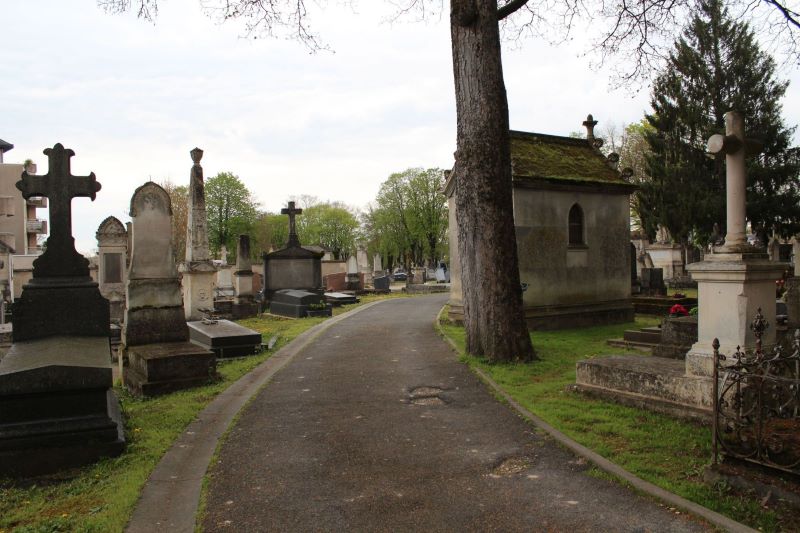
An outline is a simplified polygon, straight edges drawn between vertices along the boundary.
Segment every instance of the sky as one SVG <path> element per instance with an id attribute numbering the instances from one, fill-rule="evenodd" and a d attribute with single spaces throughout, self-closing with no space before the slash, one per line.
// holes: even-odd
<path id="1" fill-rule="evenodd" d="M 409 19 L 393 22 L 390 2 L 363 1 L 354 8 L 335 1 L 312 13 L 312 27 L 332 50 L 311 53 L 300 43 L 284 39 L 246 39 L 241 24 L 218 24 L 203 13 L 197 0 L 161 0 L 155 25 L 136 18 L 135 14 L 111 15 L 96 6 L 96 0 L 10 0 L 0 8 L 0 138 L 15 145 L 3 161 L 16 164 L 32 158 L 42 175 L 48 168 L 42 151 L 58 142 L 75 151 L 71 166 L 73 175 L 95 174 L 102 187 L 94 203 L 85 197 L 73 200 L 73 232 L 78 250 L 87 254 L 96 249 L 95 232 L 101 221 L 111 214 L 127 223 L 130 198 L 136 188 L 149 180 L 188 185 L 191 166 L 190 150 L 197 146 L 205 151 L 202 162 L 206 179 L 220 172 L 232 172 L 244 182 L 264 210 L 276 212 L 293 196 L 307 195 L 364 209 L 390 174 L 412 167 L 451 168 L 455 142 L 456 116 L 447 14 L 420 22 Z M 580 37 L 557 47 L 533 38 L 504 44 L 503 63 L 512 129 L 562 135 L 582 130 L 581 123 L 592 112 L 602 137 L 604 126 L 639 121 L 648 109 L 649 90 L 611 89 L 608 69 L 593 70 Z M 800 125 L 800 72 L 786 69 L 779 74 L 793 82 L 783 102 L 786 124 Z"/>

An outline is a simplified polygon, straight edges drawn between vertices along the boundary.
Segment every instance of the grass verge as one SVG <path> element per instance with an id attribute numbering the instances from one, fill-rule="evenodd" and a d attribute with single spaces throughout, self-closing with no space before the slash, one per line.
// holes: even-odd
<path id="1" fill-rule="evenodd" d="M 127 447 L 124 453 L 118 457 L 103 460 L 93 465 L 52 475 L 25 480 L 0 480 L 0 533 L 113 532 L 123 531 L 129 519 L 144 484 L 155 466 L 184 429 L 209 402 L 234 382 L 263 362 L 284 345 L 309 328 L 327 319 L 321 317 L 295 320 L 265 315 L 261 317 L 243 320 L 238 323 L 262 333 L 265 342 L 276 334 L 280 338 L 272 351 L 249 357 L 218 361 L 217 367 L 220 379 L 206 385 L 154 398 L 136 399 L 121 388 L 116 389 L 124 416 Z M 395 293 L 388 295 L 371 295 L 362 297 L 360 304 L 334 308 L 334 316 L 375 300 L 405 296 Z"/>
<path id="2" fill-rule="evenodd" d="M 487 360 L 465 355 L 465 330 L 444 320 L 441 324 L 442 332 L 455 343 L 465 363 L 486 373 L 520 404 L 577 442 L 593 450 L 641 478 L 683 497 L 752 527 L 765 531 L 796 531 L 800 525 L 791 510 L 782 507 L 768 508 L 754 495 L 735 491 L 725 484 L 707 485 L 702 478 L 704 467 L 711 462 L 711 429 L 657 414 L 564 391 L 567 385 L 575 382 L 575 363 L 580 360 L 622 353 L 623 349 L 606 346 L 606 339 L 622 337 L 623 330 L 656 325 L 659 319 L 652 317 L 638 319 L 635 323 L 550 332 L 535 332 L 530 334 L 540 360 L 529 364 L 491 364 Z M 632 351 L 630 355 L 646 356 Z"/>

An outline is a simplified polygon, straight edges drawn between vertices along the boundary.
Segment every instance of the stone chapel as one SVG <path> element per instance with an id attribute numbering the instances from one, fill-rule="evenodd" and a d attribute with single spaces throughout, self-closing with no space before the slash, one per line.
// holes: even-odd
<path id="1" fill-rule="evenodd" d="M 587 129 L 587 138 L 576 138 L 518 131 L 510 131 L 513 187 L 513 206 L 525 316 L 529 328 L 543 330 L 632 321 L 634 312 L 631 301 L 630 228 L 629 196 L 635 189 L 617 168 L 618 156 L 612 153 L 607 158 L 599 149 L 603 141 L 594 137 L 593 130 L 596 123 L 590 114 L 583 124 Z M 463 320 L 462 292 L 457 242 L 457 217 L 454 194 L 456 175 L 450 173 L 443 189 L 448 199 L 451 264 L 450 319 Z"/>

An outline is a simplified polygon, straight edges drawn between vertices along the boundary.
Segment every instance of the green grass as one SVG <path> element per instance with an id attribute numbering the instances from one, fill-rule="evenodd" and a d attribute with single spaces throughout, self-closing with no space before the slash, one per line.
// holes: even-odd
<path id="1" fill-rule="evenodd" d="M 443 333 L 455 343 L 467 364 L 484 371 L 520 404 L 582 445 L 586 446 L 645 480 L 748 525 L 767 531 L 781 531 L 784 520 L 793 521 L 784 511 L 765 510 L 758 497 L 735 493 L 724 485 L 710 486 L 703 483 L 702 474 L 711 457 L 711 429 L 657 414 L 565 391 L 566 386 L 575 382 L 575 363 L 580 360 L 624 352 L 619 348 L 607 346 L 605 340 L 620 337 L 625 329 L 655 325 L 659 319 L 648 317 L 640 319 L 634 324 L 534 333 L 532 339 L 540 360 L 527 364 L 490 364 L 486 360 L 464 355 L 464 329 L 442 322 Z"/>
<path id="2" fill-rule="evenodd" d="M 218 361 L 217 368 L 221 379 L 207 385 L 154 398 L 136 399 L 121 388 L 116 389 L 124 416 L 127 445 L 125 452 L 118 457 L 103 460 L 97 464 L 51 476 L 19 481 L 0 480 L 0 533 L 48 533 L 74 531 L 104 533 L 122 531 L 127 523 L 143 486 L 154 467 L 184 429 L 210 401 L 234 382 L 263 362 L 274 352 L 304 331 L 326 319 L 322 318 L 295 320 L 266 316 L 239 321 L 242 325 L 261 332 L 266 343 L 273 335 L 280 335 L 274 351 L 244 358 Z M 362 297 L 361 303 L 334 309 L 334 316 L 371 301 L 402 296 L 398 294 Z"/>

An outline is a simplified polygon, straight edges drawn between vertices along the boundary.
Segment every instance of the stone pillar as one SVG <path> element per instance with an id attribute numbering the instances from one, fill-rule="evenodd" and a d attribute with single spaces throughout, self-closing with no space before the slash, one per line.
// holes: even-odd
<path id="1" fill-rule="evenodd" d="M 458 322 L 463 321 L 464 314 L 463 307 L 463 301 L 460 271 L 460 258 L 458 250 L 458 227 L 457 223 L 455 199 L 454 195 L 455 191 L 455 175 L 449 171 L 446 174 L 446 180 L 443 192 L 447 198 L 449 223 L 448 228 L 450 247 L 449 253 L 450 277 L 449 311 L 448 316 L 451 320 Z"/>
<path id="2" fill-rule="evenodd" d="M 698 286 L 698 340 L 687 353 L 686 364 L 687 376 L 711 376 L 713 364 L 713 340 L 718 337 L 720 344 L 720 353 L 728 355 L 736 351 L 737 346 L 747 350 L 754 350 L 755 338 L 749 326 L 760 307 L 764 317 L 773 327 L 768 328 L 761 340 L 766 349 L 775 343 L 775 281 L 780 278 L 786 265 L 770 261 L 764 249 L 747 244 L 745 234 L 745 151 L 753 153 L 756 143 L 745 139 L 743 118 L 733 110 L 725 115 L 726 135 L 713 135 L 707 144 L 709 152 L 726 156 L 727 217 L 728 230 L 724 245 L 714 249 L 714 253 L 706 255 L 704 261 L 691 264 L 688 269 Z"/>
<path id="3" fill-rule="evenodd" d="M 214 284 L 216 269 L 210 258 L 208 239 L 206 207 L 205 203 L 203 171 L 200 162 L 204 152 L 198 148 L 194 148 L 190 153 L 193 161 L 193 166 L 190 173 L 190 182 L 188 192 L 186 259 L 179 269 L 183 275 L 182 287 L 186 321 L 192 321 L 201 320 L 204 315 L 203 309 L 213 308 Z"/>
<path id="4" fill-rule="evenodd" d="M 102 295 L 109 300 L 111 321 L 117 323 L 123 323 L 125 308 L 125 298 L 127 275 L 127 267 L 128 234 L 125 227 L 117 218 L 110 216 L 101 223 L 96 233 L 99 263 L 98 280 L 99 288 Z"/>
<path id="5" fill-rule="evenodd" d="M 234 275 L 234 292 L 235 296 L 234 301 L 236 305 L 249 304 L 254 303 L 253 282 L 254 274 L 252 268 L 250 245 L 250 240 L 248 235 L 240 235 L 238 240 L 236 265 Z"/>

